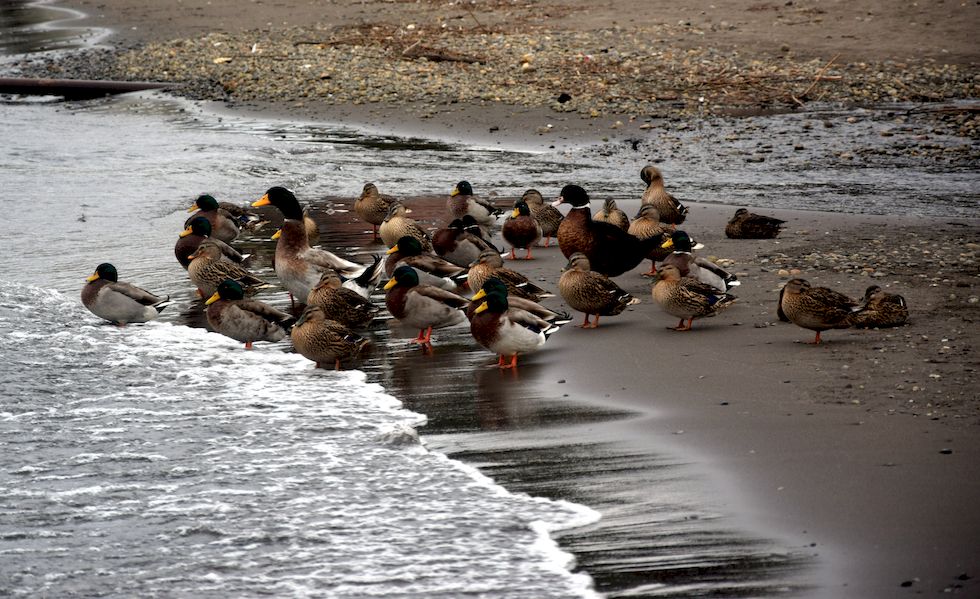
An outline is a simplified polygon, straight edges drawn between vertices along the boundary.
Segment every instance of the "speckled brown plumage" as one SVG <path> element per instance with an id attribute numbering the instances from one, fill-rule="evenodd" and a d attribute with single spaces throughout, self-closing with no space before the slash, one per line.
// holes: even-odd
<path id="1" fill-rule="evenodd" d="M 299 354 L 316 363 L 316 367 L 333 363 L 338 371 L 341 367 L 342 361 L 356 357 L 368 344 L 367 340 L 356 335 L 341 323 L 326 318 L 323 311 L 319 306 L 308 306 L 291 330 L 291 339 L 294 347 Z"/>
<path id="2" fill-rule="evenodd" d="M 480 256 L 470 267 L 468 275 L 468 282 L 471 289 L 480 289 L 488 278 L 496 277 L 506 284 L 511 295 L 537 301 L 554 295 L 542 288 L 529 281 L 526 276 L 516 271 L 504 267 L 502 258 L 496 250 L 485 250 Z"/>
<path id="3" fill-rule="evenodd" d="M 765 239 L 777 237 L 785 221 L 766 216 L 750 213 L 746 208 L 739 208 L 726 226 L 725 233 L 728 238 L 739 239 Z"/>
<path id="4" fill-rule="evenodd" d="M 430 237 L 418 223 L 408 216 L 408 210 L 400 201 L 395 201 L 390 204 L 389 210 L 379 229 L 379 233 L 384 244 L 389 248 L 395 246 L 401 237 L 410 236 L 418 240 L 424 251 L 431 252 L 433 249 Z"/>
<path id="5" fill-rule="evenodd" d="M 583 253 L 575 253 L 571 257 L 559 280 L 558 286 L 560 295 L 571 308 L 584 313 L 582 328 L 598 328 L 600 316 L 610 316 L 619 314 L 628 306 L 641 301 L 624 290 L 606 276 L 591 270 L 588 259 Z M 596 319 L 590 324 L 589 316 L 594 314 Z"/>
<path id="6" fill-rule="evenodd" d="M 522 194 L 522 198 L 529 207 L 531 214 L 538 222 L 541 228 L 541 235 L 545 238 L 544 247 L 550 247 L 550 239 L 556 235 L 559 227 L 563 218 L 562 213 L 556 208 L 549 203 L 545 203 L 543 198 L 539 191 L 535 189 L 529 189 Z"/>
<path id="7" fill-rule="evenodd" d="M 802 328 L 817 332 L 813 344 L 821 343 L 820 333 L 825 330 L 852 327 L 855 323 L 855 313 L 859 306 L 855 301 L 843 294 L 825 287 L 813 287 L 805 279 L 795 278 L 787 282 L 780 292 L 779 299 L 778 315 L 781 320 L 791 322 Z"/>
<path id="8" fill-rule="evenodd" d="M 603 208 L 593 216 L 593 220 L 600 222 L 606 222 L 616 226 L 625 231 L 629 231 L 630 221 L 627 215 L 618 207 L 613 199 L 605 199 Z"/>
<path id="9" fill-rule="evenodd" d="M 653 300 L 667 313 L 681 319 L 678 325 L 672 328 L 678 331 L 687 331 L 691 329 L 695 318 L 712 317 L 731 306 L 736 300 L 734 296 L 720 292 L 716 289 L 693 278 L 682 278 L 678 269 L 672 265 L 662 265 L 657 280 L 652 289 Z"/>
<path id="10" fill-rule="evenodd" d="M 861 304 L 862 308 L 854 316 L 855 327 L 863 328 L 885 328 L 901 326 L 908 322 L 909 312 L 905 299 L 900 295 L 888 293 L 875 284 L 867 288 Z"/>
<path id="11" fill-rule="evenodd" d="M 660 215 L 661 222 L 677 225 L 683 224 L 689 210 L 669 193 L 665 189 L 662 173 L 655 166 L 647 165 L 641 171 L 641 179 L 648 185 L 640 201 L 644 205 L 652 205 L 656 207 Z"/>
<path id="12" fill-rule="evenodd" d="M 219 284 L 226 279 L 231 279 L 239 282 L 245 290 L 246 296 L 254 293 L 259 286 L 268 285 L 265 281 L 257 277 L 238 264 L 223 259 L 223 254 L 220 246 L 212 240 L 204 240 L 192 256 L 188 269 L 188 274 L 191 280 L 197 287 L 202 297 L 207 298 L 214 294 Z"/>
<path id="13" fill-rule="evenodd" d="M 666 242 L 675 229 L 675 226 L 660 222 L 659 213 L 654 205 L 643 205 L 628 227 L 628 233 L 640 239 L 656 239 L 660 244 L 652 248 L 647 256 L 651 263 L 651 268 L 645 275 L 651 276 L 656 275 L 656 262 L 661 261 L 673 252 L 670 248 L 663 248 L 662 244 Z"/>
<path id="14" fill-rule="evenodd" d="M 379 308 L 370 301 L 357 292 L 342 286 L 342 282 L 337 272 L 327 271 L 322 275 L 319 283 L 310 292 L 305 303 L 310 306 L 319 306 L 327 319 L 336 321 L 350 328 L 360 328 L 368 325 L 378 313 Z"/>
<path id="15" fill-rule="evenodd" d="M 354 203 L 354 209 L 356 214 L 363 220 L 372 226 L 373 238 L 378 239 L 378 228 L 383 222 L 388 213 L 391 203 L 396 199 L 390 196 L 380 194 L 376 184 L 369 182 L 364 185 L 361 193 Z"/>

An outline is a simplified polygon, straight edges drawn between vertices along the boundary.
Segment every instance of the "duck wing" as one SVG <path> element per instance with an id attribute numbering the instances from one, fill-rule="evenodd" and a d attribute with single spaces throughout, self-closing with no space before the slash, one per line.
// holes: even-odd
<path id="1" fill-rule="evenodd" d="M 105 286 L 110 290 L 121 294 L 145 306 L 151 306 L 160 303 L 169 299 L 169 296 L 162 298 L 134 285 L 124 282 L 113 282 Z"/>

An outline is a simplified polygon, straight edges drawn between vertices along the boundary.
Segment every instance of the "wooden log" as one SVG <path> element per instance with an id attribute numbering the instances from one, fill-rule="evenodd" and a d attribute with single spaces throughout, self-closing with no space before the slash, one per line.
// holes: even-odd
<path id="1" fill-rule="evenodd" d="M 98 98 L 111 95 L 171 87 L 176 84 L 163 82 L 94 80 L 11 78 L 0 77 L 0 94 L 45 95 L 62 96 L 69 100 L 78 100 Z"/>

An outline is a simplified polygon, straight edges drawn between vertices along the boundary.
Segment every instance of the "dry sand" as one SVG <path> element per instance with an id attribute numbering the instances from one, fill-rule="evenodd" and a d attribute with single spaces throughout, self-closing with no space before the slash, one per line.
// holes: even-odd
<path id="1" fill-rule="evenodd" d="M 694 204 L 687 229 L 708 247 L 700 253 L 733 259 L 742 282 L 738 304 L 720 317 L 695 323 L 694 331 L 679 334 L 664 328 L 676 322 L 650 302 L 649 284 L 636 270 L 616 279 L 644 302 L 592 331 L 567 326 L 550 340 L 545 350 L 525 360 L 520 388 L 488 367 L 476 376 L 476 393 L 514 400 L 513 394 L 565 396 L 571 401 L 635 409 L 650 416 L 590 428 L 581 434 L 599 439 L 616 434 L 656 452 L 678 452 L 704 472 L 721 506 L 741 527 L 782 539 L 792 548 L 812 547 L 815 569 L 804 577 L 814 588 L 791 593 L 819 597 L 895 597 L 951 591 L 974 597 L 980 590 L 980 510 L 977 360 L 978 326 L 976 242 L 980 241 L 980 221 L 912 220 L 802 212 L 771 212 L 790 221 L 784 236 L 778 241 L 733 241 L 721 233 L 730 208 Z M 283 2 L 188 1 L 165 5 L 128 0 L 78 0 L 67 3 L 92 13 L 97 24 L 117 27 L 124 43 L 193 36 L 216 30 L 230 32 L 322 21 L 330 24 L 421 21 L 438 15 L 454 23 L 540 23 L 573 29 L 689 20 L 699 31 L 676 41 L 683 46 L 704 43 L 762 53 L 792 52 L 815 57 L 840 52 L 850 60 L 924 57 L 959 63 L 976 63 L 977 3 L 942 2 L 896 7 L 876 2 L 699 2 L 692 4 L 642 1 L 521 3 L 498 2 L 493 12 L 468 11 L 434 2 L 323 3 L 294 0 Z M 775 292 L 785 279 L 778 270 L 797 268 L 811 281 L 858 297 L 872 280 L 864 274 L 834 270 L 832 259 L 816 267 L 805 258 L 813 252 L 855 254 L 869 247 L 890 264 L 883 282 L 906 297 L 913 313 L 911 326 L 885 331 L 830 331 L 821 346 L 806 345 L 812 334 L 775 318 Z M 441 126 L 464 138 L 486 130 L 486 113 L 508 123 L 508 107 L 476 111 L 458 108 L 473 119 L 448 118 Z M 555 248 L 536 252 L 540 259 L 516 267 L 553 285 L 564 262 Z M 348 110 L 349 118 L 400 120 L 398 109 L 371 107 Z M 568 136 L 585 141 L 597 123 L 569 117 Z M 415 366 L 439 363 L 438 335 L 436 356 L 398 355 Z M 894 251 L 906 256 L 915 250 L 917 266 L 888 258 Z M 406 130 L 425 131 L 431 122 L 402 124 Z M 450 439 L 441 442 L 457 450 L 467 442 Z M 391 390 L 398 395 L 413 388 L 404 382 Z M 409 407 L 425 406 L 419 398 L 406 397 Z M 626 476 L 619 485 L 644 486 Z M 622 206 L 632 215 L 636 201 Z M 932 262 L 931 250 L 944 254 Z"/>

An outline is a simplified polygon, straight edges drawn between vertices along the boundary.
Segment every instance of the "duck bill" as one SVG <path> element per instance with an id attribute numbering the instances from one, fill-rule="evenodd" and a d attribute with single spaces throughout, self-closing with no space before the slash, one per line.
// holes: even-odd
<path id="1" fill-rule="evenodd" d="M 511 214 L 511 218 L 516 218 L 520 215 L 520 211 L 519 210 L 515 208 L 512 212 Z"/>
<path id="2" fill-rule="evenodd" d="M 486 293 L 484 289 L 480 289 L 471 299 L 471 301 L 476 301 L 481 299 L 485 297 Z"/>
<path id="3" fill-rule="evenodd" d="M 191 235 L 193 231 L 191 227 L 188 227 L 178 235 L 182 238 Z"/>
<path id="4" fill-rule="evenodd" d="M 475 311 L 476 314 L 483 312 L 489 309 L 488 302 L 483 302 Z"/>
<path id="5" fill-rule="evenodd" d="M 552 206 L 556 207 L 564 203 L 564 200 L 563 196 L 559 196 L 555 201 L 551 202 Z"/>
<path id="6" fill-rule="evenodd" d="M 666 249 L 672 248 L 674 244 L 672 239 L 668 239 L 667 241 L 662 244 L 661 248 Z"/>
<path id="7" fill-rule="evenodd" d="M 99 279 L 100 277 L 98 273 L 96 273 L 98 272 L 94 273 L 88 277 L 86 279 L 87 282 L 91 282 Z"/>
<path id="8" fill-rule="evenodd" d="M 219 294 L 216 292 L 205 301 L 205 305 L 210 305 L 215 302 L 219 300 L 220 298 Z"/>
<path id="9" fill-rule="evenodd" d="M 199 207 L 195 204 L 187 209 L 188 214 L 189 213 L 192 213 L 198 211 L 199 209 Z"/>
<path id="10" fill-rule="evenodd" d="M 282 229 L 279 229 L 272 235 L 271 240 L 277 240 L 281 237 L 282 233 Z"/>
<path id="11" fill-rule="evenodd" d="M 454 187 L 454 189 L 450 192 L 450 196 L 453 197 L 460 194 L 458 187 Z"/>
<path id="12" fill-rule="evenodd" d="M 271 201 L 269 199 L 268 194 L 264 194 L 260 199 L 250 205 L 253 207 L 259 207 L 269 205 L 271 205 Z"/>
<path id="13" fill-rule="evenodd" d="M 397 280 L 393 278 L 392 278 L 385 284 L 384 289 L 386 291 L 391 289 L 397 285 Z"/>
<path id="14" fill-rule="evenodd" d="M 396 244 L 386 251 L 386 255 L 390 255 L 395 253 L 399 251 L 398 246 L 397 244 Z"/>

